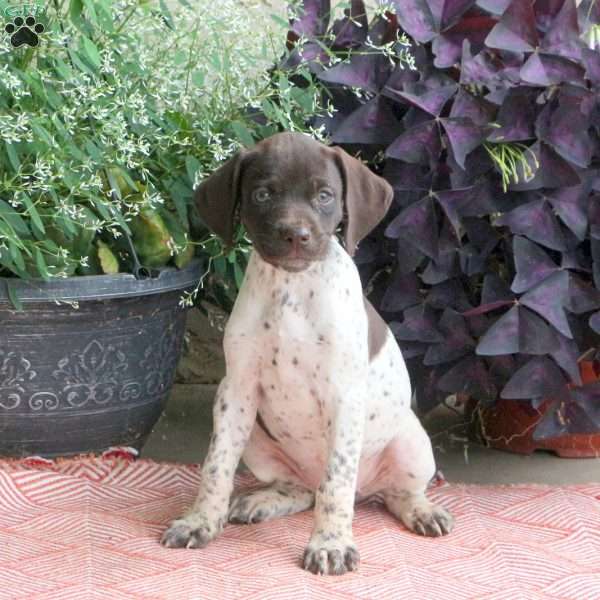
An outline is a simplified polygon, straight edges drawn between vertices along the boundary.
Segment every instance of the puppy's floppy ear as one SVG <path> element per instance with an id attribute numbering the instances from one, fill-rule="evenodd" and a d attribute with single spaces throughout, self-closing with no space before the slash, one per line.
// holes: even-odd
<path id="1" fill-rule="evenodd" d="M 200 216 L 207 227 L 221 238 L 226 246 L 232 246 L 235 226 L 234 220 L 240 192 L 239 188 L 242 166 L 248 151 L 241 150 L 215 171 L 199 185 L 194 194 L 194 203 Z"/>
<path id="2" fill-rule="evenodd" d="M 332 151 L 342 177 L 344 188 L 344 199 L 346 218 L 344 237 L 347 252 L 353 257 L 357 245 L 384 217 L 393 199 L 393 189 L 390 184 L 381 177 L 373 173 L 359 160 L 351 156 L 339 147 L 333 147 Z"/>

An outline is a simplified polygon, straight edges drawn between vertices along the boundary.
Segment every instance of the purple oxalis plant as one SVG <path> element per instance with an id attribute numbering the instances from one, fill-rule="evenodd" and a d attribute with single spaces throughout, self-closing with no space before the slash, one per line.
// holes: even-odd
<path id="1" fill-rule="evenodd" d="M 394 0 L 389 11 L 380 10 L 369 22 L 363 0 L 352 0 L 341 19 L 330 20 L 330 0 L 305 0 L 291 23 L 288 64 L 307 63 L 336 112 L 317 121 L 335 143 L 367 161 L 395 187 L 395 202 L 384 223 L 360 245 L 356 260 L 370 297 L 389 323 L 406 356 L 422 409 L 431 408 L 450 393 L 465 393 L 486 404 L 500 398 L 525 400 L 537 407 L 544 398 L 555 399 L 554 408 L 536 428 L 536 437 L 600 430 L 600 384 L 582 385 L 577 362 L 583 355 L 596 357 L 600 320 L 600 51 L 588 47 L 583 38 L 589 23 L 600 23 L 600 2 L 590 0 L 496 0 Z M 397 57 L 409 48 L 414 68 Z"/>

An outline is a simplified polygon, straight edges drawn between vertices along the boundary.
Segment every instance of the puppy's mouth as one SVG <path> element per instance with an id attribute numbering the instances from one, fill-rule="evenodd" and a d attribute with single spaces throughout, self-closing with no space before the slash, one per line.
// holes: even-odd
<path id="1" fill-rule="evenodd" d="M 261 253 L 261 258 L 276 267 L 279 267 L 290 272 L 299 272 L 305 270 L 318 259 L 316 258 L 290 254 L 286 256 L 272 256 Z"/>
<path id="2" fill-rule="evenodd" d="M 323 260 L 327 252 L 327 244 L 323 244 L 323 240 L 315 240 L 310 244 L 303 247 L 298 245 L 290 246 L 279 244 L 275 244 L 270 240 L 264 241 L 257 236 L 253 241 L 255 250 L 260 254 L 261 258 L 272 265 L 283 269 L 290 272 L 297 272 L 305 270 L 315 263 Z"/>

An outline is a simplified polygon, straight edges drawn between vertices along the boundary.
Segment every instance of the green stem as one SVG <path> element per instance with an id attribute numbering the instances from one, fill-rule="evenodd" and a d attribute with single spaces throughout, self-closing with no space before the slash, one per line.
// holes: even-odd
<path id="1" fill-rule="evenodd" d="M 116 28 L 115 33 L 115 35 L 119 33 L 136 11 L 138 7 L 134 4 L 131 9 L 126 15 L 120 25 Z"/>

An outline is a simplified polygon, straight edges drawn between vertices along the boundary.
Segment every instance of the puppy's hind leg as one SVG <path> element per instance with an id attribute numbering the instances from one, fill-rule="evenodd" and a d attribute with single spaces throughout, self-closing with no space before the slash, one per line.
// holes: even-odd
<path id="1" fill-rule="evenodd" d="M 233 499 L 229 512 L 229 523 L 256 523 L 310 509 L 314 504 L 315 494 L 309 490 L 291 483 L 275 482 L 270 486 L 249 492 L 245 492 L 238 495 Z"/>
<path id="2" fill-rule="evenodd" d="M 276 441 L 268 437 L 260 425 L 255 424 L 249 441 L 243 455 L 243 461 L 253 474 L 260 480 L 268 484 L 265 488 L 247 492 L 242 492 L 234 497 L 230 506 L 228 517 L 229 522 L 238 523 L 255 523 L 299 512 L 310 509 L 314 505 L 315 497 L 314 492 L 306 488 L 289 464 L 287 459 Z"/>
<path id="3" fill-rule="evenodd" d="M 385 470 L 388 474 L 384 483 L 384 488 L 381 492 L 387 509 L 409 529 L 418 534 L 426 536 L 439 536 L 449 534 L 453 527 L 454 519 L 445 509 L 430 502 L 427 498 L 425 492 L 428 485 L 435 473 L 435 464 L 430 440 L 414 413 L 411 411 L 402 418 L 406 419 L 402 430 L 386 449 L 383 460 L 386 461 Z"/>

